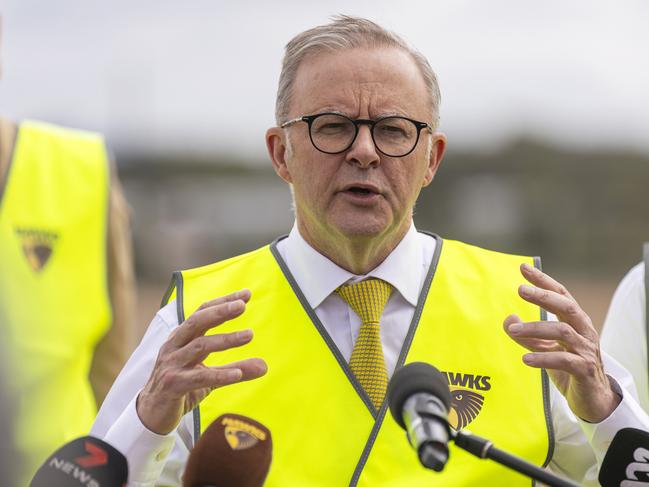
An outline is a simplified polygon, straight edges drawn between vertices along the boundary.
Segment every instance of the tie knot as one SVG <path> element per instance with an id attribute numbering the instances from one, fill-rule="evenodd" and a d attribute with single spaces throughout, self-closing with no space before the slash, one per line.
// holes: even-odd
<path id="1" fill-rule="evenodd" d="M 382 280 L 374 278 L 370 278 L 354 284 L 340 286 L 336 291 L 349 305 L 358 315 L 361 319 L 363 324 L 378 324 L 386 304 L 392 292 L 392 286 L 388 283 Z"/>

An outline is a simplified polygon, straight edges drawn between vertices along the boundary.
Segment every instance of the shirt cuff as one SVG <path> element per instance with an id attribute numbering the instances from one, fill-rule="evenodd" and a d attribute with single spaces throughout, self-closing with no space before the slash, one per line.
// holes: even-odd
<path id="1" fill-rule="evenodd" d="M 609 416 L 599 423 L 591 423 L 578 419 L 580 425 L 597 457 L 598 464 L 600 465 L 616 433 L 623 428 L 635 428 L 643 430 L 649 430 L 649 417 L 629 392 L 618 383 L 615 379 L 608 375 L 613 391 L 622 397 L 621 401 L 617 407 Z"/>
<path id="2" fill-rule="evenodd" d="M 166 463 L 166 459 L 173 447 L 175 442 L 174 431 L 164 435 L 156 434 L 145 427 L 137 414 L 136 403 L 139 392 L 108 431 L 104 439 L 125 455 L 128 463 L 128 486 L 137 487 L 152 486 L 159 478 Z"/>

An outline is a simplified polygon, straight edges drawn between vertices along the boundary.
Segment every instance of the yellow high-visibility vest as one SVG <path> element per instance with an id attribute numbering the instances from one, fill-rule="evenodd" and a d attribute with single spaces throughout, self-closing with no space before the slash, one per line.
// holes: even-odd
<path id="1" fill-rule="evenodd" d="M 106 244 L 109 174 L 106 150 L 101 135 L 29 121 L 20 124 L 4 191 L 0 189 L 0 330 L 3 365 L 8 378 L 10 395 L 17 418 L 13 423 L 16 446 L 23 459 L 19 485 L 27 485 L 37 468 L 55 450 L 69 440 L 87 434 L 96 414 L 97 406 L 88 377 L 94 349 L 109 327 L 112 319 L 107 284 Z"/>
<path id="2" fill-rule="evenodd" d="M 269 368 L 265 377 L 215 390 L 200 404 L 200 427 L 202 431 L 222 413 L 238 413 L 256 419 L 269 428 L 273 438 L 273 460 L 266 486 L 418 486 L 531 485 L 528 479 L 489 461 L 479 460 L 451 445 L 450 460 L 441 474 L 422 468 L 406 437 L 387 410 L 386 402 L 377 412 L 307 302 L 273 245 L 212 265 L 175 274 L 167 299 L 177 299 L 180 323 L 205 301 L 247 287 L 253 292 L 245 314 L 214 329 L 210 333 L 224 333 L 251 327 L 255 335 L 250 345 L 212 354 L 205 362 L 209 367 L 252 357 L 265 358 Z M 489 439 L 500 447 L 540 466 L 549 463 L 553 441 L 549 412 L 547 375 L 524 365 L 521 358 L 525 351 L 504 334 L 502 323 L 507 314 L 516 313 L 524 320 L 540 320 L 541 310 L 519 298 L 516 287 L 524 281 L 518 269 L 521 262 L 535 263 L 532 258 L 500 254 L 453 241 L 439 242 L 397 365 L 417 361 L 432 363 L 447 376 L 454 402 L 449 421 L 457 428 L 465 428 Z"/>

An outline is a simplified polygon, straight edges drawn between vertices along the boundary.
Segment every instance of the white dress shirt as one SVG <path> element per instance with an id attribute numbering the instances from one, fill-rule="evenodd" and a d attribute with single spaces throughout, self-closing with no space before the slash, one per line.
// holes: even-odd
<path id="1" fill-rule="evenodd" d="M 620 283 L 613 296 L 604 324 L 601 337 L 601 348 L 619 361 L 632 375 L 638 388 L 639 400 L 645 411 L 649 411 L 649 390 L 647 366 L 646 298 L 644 276 L 644 264 L 640 263 L 631 269 Z"/>
<path id="2" fill-rule="evenodd" d="M 408 233 L 386 260 L 365 276 L 356 276 L 344 270 L 309 246 L 294 227 L 289 236 L 278 243 L 278 250 L 307 300 L 344 357 L 348 360 L 361 324 L 359 318 L 334 291 L 340 284 L 361 280 L 369 276 L 380 278 L 390 283 L 394 288 L 381 319 L 381 336 L 388 372 L 392 374 L 416 306 L 417 301 L 436 248 L 436 241 L 432 237 L 417 232 L 412 224 Z M 119 375 L 101 408 L 90 434 L 103 439 L 117 448 L 127 457 L 129 464 L 129 486 L 137 487 L 154 485 L 179 486 L 187 457 L 193 443 L 193 421 L 191 413 L 184 417 L 176 430 L 166 435 L 158 435 L 148 430 L 140 421 L 136 411 L 135 400 L 151 373 L 160 347 L 178 324 L 175 302 L 171 302 L 156 314 L 140 344 Z M 649 428 L 649 418 L 634 400 L 635 388 L 630 375 L 612 359 L 604 356 L 606 372 L 617 381 L 618 392 L 624 399 L 609 417 L 597 424 L 586 423 L 575 418 L 564 399 L 554 386 L 549 387 L 555 437 L 554 458 L 550 465 L 553 470 L 568 476 L 585 485 L 597 485 L 597 469 L 615 433 L 623 427 Z"/>

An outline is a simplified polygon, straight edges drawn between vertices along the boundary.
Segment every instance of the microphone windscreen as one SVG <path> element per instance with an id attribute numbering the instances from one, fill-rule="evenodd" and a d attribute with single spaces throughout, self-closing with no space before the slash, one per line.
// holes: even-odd
<path id="1" fill-rule="evenodd" d="M 598 479 L 602 487 L 608 487 L 624 485 L 649 485 L 649 433 L 635 428 L 624 428 L 617 432 L 603 460 Z"/>
<path id="2" fill-rule="evenodd" d="M 388 401 L 391 413 L 396 422 L 404 429 L 405 426 L 402 415 L 404 404 L 408 398 L 417 393 L 428 393 L 436 397 L 445 405 L 447 410 L 450 408 L 451 400 L 450 390 L 444 375 L 431 365 L 423 362 L 413 362 L 406 365 L 394 373 L 388 387 L 387 393 Z"/>
<path id="3" fill-rule="evenodd" d="M 269 470 L 272 457 L 272 441 L 270 431 L 260 423 L 245 416 L 234 414 L 226 414 L 217 418 L 202 434 L 189 456 L 183 479 L 183 487 L 262 487 Z"/>
<path id="4" fill-rule="evenodd" d="M 128 474 L 127 460 L 122 454 L 109 444 L 97 438 L 86 436 L 72 441 L 64 445 L 51 455 L 39 469 L 30 483 L 30 487 L 85 487 L 89 486 L 114 487 L 122 487 L 126 485 Z"/>

